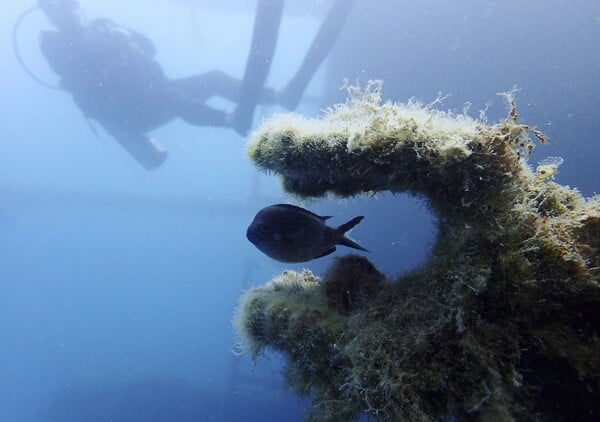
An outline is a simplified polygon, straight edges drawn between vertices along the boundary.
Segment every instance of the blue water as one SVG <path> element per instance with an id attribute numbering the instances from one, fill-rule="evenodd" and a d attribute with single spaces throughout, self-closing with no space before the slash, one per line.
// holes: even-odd
<path id="1" fill-rule="evenodd" d="M 39 86 L 20 69 L 11 49 L 12 24 L 28 4 L 4 1 L 0 7 L 0 78 L 3 82 L 0 112 L 0 421 L 34 421 L 299 420 L 309 403 L 286 390 L 281 373 L 285 361 L 275 353 L 256 361 L 232 354 L 235 340 L 230 320 L 242 290 L 263 283 L 286 268 L 324 271 L 332 256 L 302 265 L 284 266 L 262 255 L 245 238 L 245 229 L 260 207 L 287 200 L 274 177 L 257 173 L 244 154 L 244 139 L 231 130 L 191 126 L 176 120 L 152 133 L 169 151 L 169 160 L 155 172 L 145 172 L 100 128 L 97 137 L 67 94 Z M 431 102 L 440 91 L 452 94 L 442 107 L 460 109 L 469 100 L 473 116 L 491 100 L 490 120 L 502 119 L 506 108 L 494 93 L 520 86 L 517 98 L 522 120 L 543 130 L 553 142 L 534 151 L 532 164 L 552 154 L 565 158 L 556 181 L 578 187 L 587 197 L 599 189 L 600 135 L 600 4 L 596 0 L 516 2 L 360 0 L 328 64 L 315 75 L 306 95 L 321 98 L 323 103 L 304 102 L 299 111 L 316 116 L 320 107 L 342 99 L 341 80 L 384 78 L 384 96 L 401 102 L 412 96 Z M 172 79 L 217 68 L 241 78 L 249 46 L 254 2 L 226 1 L 207 9 L 202 2 L 155 0 L 150 8 L 147 1 L 82 0 L 89 18 L 106 17 L 148 35 L 158 47 L 158 59 Z M 413 198 L 381 194 L 376 198 L 318 201 L 304 205 L 341 223 L 359 214 L 366 217 L 352 236 L 372 251 L 369 257 L 384 272 L 393 276 L 423 263 L 435 236 L 432 218 L 423 204 Z M 329 2 L 289 2 L 268 84 L 282 87 L 302 60 Z M 57 80 L 38 50 L 37 33 L 50 27 L 40 13 L 34 13 L 23 23 L 18 40 L 23 58 L 39 77 L 52 83 Z M 280 109 L 259 107 L 256 120 Z"/>

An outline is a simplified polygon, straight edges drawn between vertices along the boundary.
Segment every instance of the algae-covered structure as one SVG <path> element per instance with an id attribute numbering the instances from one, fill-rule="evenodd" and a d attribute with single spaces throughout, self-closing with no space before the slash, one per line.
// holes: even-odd
<path id="1" fill-rule="evenodd" d="M 326 274 L 287 271 L 266 284 L 248 291 L 241 299 L 234 321 L 241 345 L 255 357 L 267 349 L 281 352 L 288 358 L 284 376 L 291 390 L 313 398 L 308 420 L 354 420 L 364 413 L 376 420 L 538 420 L 593 419 L 600 417 L 600 198 L 585 199 L 575 190 L 555 183 L 552 177 L 560 163 L 555 160 L 532 170 L 526 162 L 536 142 L 547 142 L 541 133 L 519 122 L 512 94 L 504 94 L 511 109 L 505 121 L 494 125 L 411 102 L 407 104 L 380 103 L 378 83 L 372 83 L 364 91 L 352 86 L 347 103 L 332 108 L 319 120 L 290 114 L 276 116 L 262 124 L 248 144 L 249 155 L 258 167 L 281 176 L 285 190 L 300 197 L 317 197 L 329 194 L 344 197 L 380 191 L 407 192 L 424 199 L 436 217 L 438 236 L 427 264 L 394 280 L 383 275 L 365 258 L 353 255 L 335 259 Z"/>

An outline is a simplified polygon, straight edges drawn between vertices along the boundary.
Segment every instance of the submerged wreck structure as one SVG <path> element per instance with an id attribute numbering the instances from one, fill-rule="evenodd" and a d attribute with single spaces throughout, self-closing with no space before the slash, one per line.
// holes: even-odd
<path id="1" fill-rule="evenodd" d="M 407 192 L 424 199 L 436 217 L 439 235 L 426 265 L 393 280 L 380 273 L 366 258 L 352 255 L 336 259 L 324 275 L 289 271 L 243 294 L 234 322 L 241 345 L 256 358 L 265 350 L 281 351 L 287 358 L 285 378 L 292 391 L 313 398 L 308 420 L 354 420 L 365 413 L 374 420 L 537 420 L 592 419 L 600 417 L 600 197 L 584 199 L 577 190 L 556 184 L 552 179 L 560 160 L 546 161 L 533 171 L 526 163 L 535 141 L 545 143 L 544 135 L 518 121 L 512 93 L 504 94 L 511 108 L 506 121 L 493 125 L 412 102 L 406 104 L 380 103 L 379 83 L 372 83 L 364 90 L 351 86 L 349 101 L 330 110 L 319 120 L 286 113 L 263 123 L 249 142 L 248 153 L 259 168 L 281 176 L 285 190 L 300 197 L 317 197 L 329 194 L 345 197 L 378 191 Z"/>

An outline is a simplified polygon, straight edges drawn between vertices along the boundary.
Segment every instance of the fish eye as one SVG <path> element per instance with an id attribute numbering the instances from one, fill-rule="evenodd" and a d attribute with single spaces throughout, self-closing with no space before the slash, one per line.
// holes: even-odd
<path id="1" fill-rule="evenodd" d="M 259 225 L 259 229 L 262 233 L 266 233 L 270 232 L 270 230 L 269 226 L 263 223 L 262 223 L 260 224 Z"/>

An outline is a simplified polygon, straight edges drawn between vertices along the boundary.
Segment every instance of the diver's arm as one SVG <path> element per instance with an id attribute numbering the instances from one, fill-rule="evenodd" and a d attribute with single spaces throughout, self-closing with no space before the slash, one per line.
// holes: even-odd
<path id="1" fill-rule="evenodd" d="M 167 151 L 151 137 L 144 133 L 133 132 L 126 129 L 119 125 L 107 124 L 101 122 L 101 124 L 110 135 L 145 169 L 149 171 L 154 170 L 162 165 L 167 157 Z"/>

